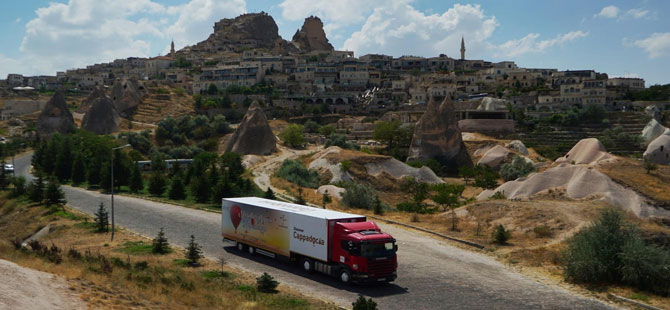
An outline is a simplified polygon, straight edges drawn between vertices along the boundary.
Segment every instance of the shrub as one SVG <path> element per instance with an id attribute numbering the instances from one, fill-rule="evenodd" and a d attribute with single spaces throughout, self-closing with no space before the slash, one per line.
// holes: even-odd
<path id="1" fill-rule="evenodd" d="M 304 128 L 302 125 L 294 124 L 290 124 L 278 135 L 286 145 L 295 148 L 303 146 L 305 142 L 304 135 Z"/>
<path id="2" fill-rule="evenodd" d="M 169 246 L 168 241 L 165 235 L 164 230 L 165 229 L 161 228 L 156 238 L 154 240 L 153 238 L 152 247 L 152 253 L 159 254 L 165 254 L 169 252 Z"/>
<path id="3" fill-rule="evenodd" d="M 342 134 L 333 133 L 326 139 L 325 143 L 325 147 L 336 146 L 337 146 L 344 149 L 359 149 L 359 146 L 355 144 L 351 143 L 346 140 L 346 136 Z"/>
<path id="4" fill-rule="evenodd" d="M 646 245 L 641 239 L 635 227 L 627 224 L 618 210 L 605 210 L 591 226 L 582 230 L 569 240 L 567 250 L 562 254 L 565 266 L 565 275 L 567 279 L 575 282 L 592 283 L 620 283 L 666 295 L 670 294 L 670 253 L 666 250 L 650 245 Z"/>
<path id="5" fill-rule="evenodd" d="M 258 291 L 263 292 L 271 293 L 276 291 L 276 287 L 278 286 L 279 282 L 275 280 L 272 276 L 265 272 L 262 275 L 257 278 L 256 277 L 257 283 L 257 287 Z"/>
<path id="6" fill-rule="evenodd" d="M 287 160 L 289 159 L 283 161 L 281 166 L 277 174 L 278 176 L 298 185 L 303 187 L 316 188 L 320 179 L 319 175 L 316 171 L 312 170 L 306 168 L 303 163 L 298 160 Z"/>
<path id="7" fill-rule="evenodd" d="M 549 237 L 552 235 L 552 232 L 550 227 L 546 225 L 541 225 L 533 228 L 533 230 L 536 235 L 536 237 L 540 238 L 544 238 Z"/>
<path id="8" fill-rule="evenodd" d="M 497 200 L 506 199 L 506 197 L 504 193 L 504 191 L 497 191 L 488 199 L 493 200 Z"/>
<path id="9" fill-rule="evenodd" d="M 507 231 L 505 228 L 502 224 L 499 224 L 495 229 L 492 236 L 493 240 L 493 242 L 500 245 L 504 245 L 508 243 L 506 242 L 511 238 L 511 234 L 508 229 Z"/>
<path id="10" fill-rule="evenodd" d="M 479 187 L 486 189 L 491 189 L 495 188 L 498 184 L 497 185 L 498 174 L 494 170 L 487 166 L 478 166 L 475 168 L 474 181 L 474 186 Z"/>
<path id="11" fill-rule="evenodd" d="M 359 295 L 358 299 L 354 302 L 352 304 L 353 310 L 376 310 L 377 308 L 377 303 L 372 300 L 371 298 L 367 299 L 363 296 Z"/>
<path id="12" fill-rule="evenodd" d="M 374 208 L 376 195 L 375 191 L 371 188 L 367 186 L 360 184 L 351 182 L 353 183 L 348 183 L 343 194 L 342 192 L 342 203 L 346 206 L 354 208 L 359 208 L 366 209 L 370 210 Z"/>
<path id="13" fill-rule="evenodd" d="M 505 181 L 515 180 L 516 179 L 525 176 L 535 170 L 534 165 L 530 162 L 525 160 L 523 157 L 516 155 L 511 163 L 507 163 L 502 165 L 500 170 L 500 174 Z"/>

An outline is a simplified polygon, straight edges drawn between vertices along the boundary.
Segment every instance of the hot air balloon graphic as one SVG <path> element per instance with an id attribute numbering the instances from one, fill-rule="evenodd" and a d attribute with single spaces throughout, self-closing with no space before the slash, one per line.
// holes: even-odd
<path id="1" fill-rule="evenodd" d="M 238 205 L 233 205 L 230 210 L 230 217 L 233 225 L 236 232 L 236 230 L 240 223 L 242 218 L 241 209 Z"/>

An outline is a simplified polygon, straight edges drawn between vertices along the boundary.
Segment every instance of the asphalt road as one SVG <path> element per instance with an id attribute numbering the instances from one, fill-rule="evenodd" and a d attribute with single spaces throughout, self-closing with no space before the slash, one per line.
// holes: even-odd
<path id="1" fill-rule="evenodd" d="M 154 237 L 162 226 L 170 242 L 185 248 L 192 233 L 202 246 L 207 257 L 217 260 L 223 257 L 229 265 L 257 274 L 268 272 L 282 283 L 290 286 L 305 294 L 333 301 L 348 308 L 359 293 L 372 297 L 382 309 L 604 309 L 613 308 L 597 300 L 578 295 L 561 288 L 541 283 L 513 271 L 491 257 L 462 249 L 419 233 L 381 224 L 381 228 L 391 234 L 397 239 L 399 247 L 398 279 L 392 284 L 381 286 L 354 286 L 342 285 L 334 279 L 318 274 L 306 274 L 297 267 L 262 256 L 253 256 L 237 252 L 231 244 L 223 243 L 220 236 L 220 214 L 191 209 L 122 196 L 115 196 L 115 216 L 117 225 L 146 236 Z M 110 195 L 65 186 L 64 190 L 69 206 L 90 214 L 96 211 L 101 201 L 109 207 Z M 30 155 L 15 159 L 17 173 L 29 177 Z"/>

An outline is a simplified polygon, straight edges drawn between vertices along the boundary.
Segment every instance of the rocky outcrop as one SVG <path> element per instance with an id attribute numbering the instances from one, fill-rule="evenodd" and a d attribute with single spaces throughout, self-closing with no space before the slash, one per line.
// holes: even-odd
<path id="1" fill-rule="evenodd" d="M 616 159 L 612 154 L 608 153 L 602 143 L 596 138 L 581 139 L 565 156 L 556 159 L 557 163 L 565 162 L 575 164 L 583 164 L 590 165 L 597 164 L 600 162 Z"/>
<path id="2" fill-rule="evenodd" d="M 523 155 L 529 156 L 529 152 L 525 145 L 524 145 L 522 141 L 518 140 L 513 140 L 506 144 L 505 143 L 505 147 L 511 150 L 513 150 Z"/>
<path id="3" fill-rule="evenodd" d="M 449 170 L 456 171 L 459 166 L 468 165 L 472 165 L 471 159 L 462 140 L 462 136 L 458 124 L 453 104 L 450 100 L 446 99 L 438 106 L 433 97 L 431 97 L 426 111 L 416 125 L 409 151 L 408 161 L 436 159 Z"/>
<path id="4" fill-rule="evenodd" d="M 329 43 L 324 30 L 322 21 L 317 17 L 311 16 L 306 18 L 301 29 L 296 32 L 292 39 L 292 43 L 303 52 L 318 51 L 330 51 L 334 50 L 333 46 Z"/>
<path id="5" fill-rule="evenodd" d="M 191 51 L 207 52 L 211 53 L 226 52 L 240 52 L 247 49 L 263 48 L 277 52 L 287 52 L 296 50 L 291 44 L 280 37 L 278 33 L 278 28 L 273 18 L 265 12 L 257 13 L 244 14 L 232 19 L 227 18 L 215 23 L 214 27 L 214 31 L 206 40 L 201 42 L 190 48 Z"/>
<path id="6" fill-rule="evenodd" d="M 664 132 L 668 129 L 665 127 L 654 118 L 652 118 L 645 126 L 642 131 L 642 136 L 645 142 L 645 143 L 649 143 L 664 133 Z"/>
<path id="7" fill-rule="evenodd" d="M 66 103 L 65 97 L 62 91 L 58 90 L 54 95 L 47 103 L 40 115 L 37 122 L 37 129 L 38 133 L 41 138 L 46 138 L 56 133 L 66 133 L 75 129 L 76 127 L 73 117 Z"/>
<path id="8" fill-rule="evenodd" d="M 508 149 L 500 145 L 496 145 L 485 152 L 482 157 L 477 163 L 478 166 L 482 166 L 484 165 L 493 168 L 499 168 L 500 166 L 505 160 L 510 153 Z"/>
<path id="9" fill-rule="evenodd" d="M 95 87 L 91 93 L 89 94 L 87 98 L 83 100 L 81 104 L 77 110 L 78 113 L 86 113 L 88 110 L 98 98 L 99 98 L 106 95 L 103 89 L 99 87 Z"/>
<path id="10" fill-rule="evenodd" d="M 235 152 L 243 154 L 267 155 L 277 150 L 276 139 L 270 127 L 265 115 L 257 102 L 253 102 L 246 113 L 238 127 L 224 145 L 223 152 Z"/>
<path id="11" fill-rule="evenodd" d="M 118 113 L 124 116 L 131 114 L 135 109 L 138 106 L 142 103 L 142 99 L 147 92 L 143 84 L 139 81 L 135 79 L 123 78 L 115 82 L 110 95 L 115 108 Z"/>
<path id="12" fill-rule="evenodd" d="M 120 119 L 118 114 L 111 99 L 103 94 L 103 95 L 94 102 L 88 110 L 83 119 L 81 128 L 88 131 L 98 134 L 110 134 L 119 130 Z"/>
<path id="13" fill-rule="evenodd" d="M 643 158 L 648 161 L 658 164 L 666 165 L 670 165 L 670 129 L 666 129 L 664 133 L 660 135 L 651 142 L 648 146 L 646 150 L 643 154 Z"/>

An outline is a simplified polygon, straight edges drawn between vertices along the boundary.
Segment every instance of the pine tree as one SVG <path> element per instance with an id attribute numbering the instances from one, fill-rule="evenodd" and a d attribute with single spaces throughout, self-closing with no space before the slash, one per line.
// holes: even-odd
<path id="1" fill-rule="evenodd" d="M 0 189 L 4 191 L 6 188 L 9 182 L 8 175 L 5 169 L 5 163 L 4 159 L 0 159 Z"/>
<path id="2" fill-rule="evenodd" d="M 43 177 L 41 173 L 38 173 L 36 178 L 32 181 L 28 187 L 28 195 L 30 200 L 37 203 L 41 203 L 45 196 L 45 185 Z"/>
<path id="3" fill-rule="evenodd" d="M 199 265 L 198 260 L 204 257 L 203 256 L 201 248 L 195 241 L 195 239 L 194 235 L 191 235 L 189 245 L 186 252 L 186 257 L 189 261 L 190 259 L 190 264 L 193 266 L 197 266 Z"/>
<path id="4" fill-rule="evenodd" d="M 190 185 L 191 193 L 195 198 L 196 201 L 200 203 L 204 203 L 208 202 L 209 198 L 209 189 L 208 178 L 204 175 L 196 175 L 192 180 Z"/>
<path id="5" fill-rule="evenodd" d="M 79 184 L 85 181 L 86 179 L 86 172 L 85 165 L 82 154 L 76 154 L 74 162 L 72 166 L 71 179 L 73 184 Z"/>
<path id="6" fill-rule="evenodd" d="M 95 214 L 96 231 L 99 232 L 107 232 L 108 230 L 109 220 L 109 216 L 104 206 L 104 203 L 101 202 L 98 210 Z"/>
<path id="7" fill-rule="evenodd" d="M 322 208 L 325 209 L 326 209 L 326 205 L 331 202 L 332 202 L 332 200 L 330 196 L 327 192 L 327 191 L 323 194 L 322 199 Z"/>
<path id="8" fill-rule="evenodd" d="M 59 145 L 62 139 L 60 135 L 56 134 L 48 141 L 44 155 L 42 159 L 42 164 L 43 172 L 47 175 L 53 174 L 57 163 L 53 160 L 58 157 L 59 153 Z"/>
<path id="9" fill-rule="evenodd" d="M 373 207 L 373 211 L 375 215 L 383 215 L 384 213 L 384 206 L 380 199 L 378 195 L 376 195 Z"/>
<path id="10" fill-rule="evenodd" d="M 64 182 L 70 179 L 72 173 L 73 167 L 73 158 L 71 142 L 69 137 L 65 137 L 62 142 L 62 143 L 58 149 L 58 154 L 56 158 L 56 163 L 54 169 L 54 175 L 58 178 L 59 182 Z"/>
<path id="11" fill-rule="evenodd" d="M 168 195 L 170 199 L 175 200 L 182 200 L 186 198 L 185 188 L 183 183 L 182 178 L 179 174 L 177 174 L 172 178 L 171 182 Z"/>
<path id="12" fill-rule="evenodd" d="M 264 198 L 274 200 L 276 200 L 276 197 L 270 186 L 268 186 L 268 188 L 265 193 L 264 196 Z"/>
<path id="13" fill-rule="evenodd" d="M 167 238 L 165 236 L 164 229 L 161 227 L 160 231 L 155 239 L 153 239 L 152 246 L 152 252 L 158 254 L 165 254 L 169 252 L 169 246 Z"/>
<path id="14" fill-rule="evenodd" d="M 129 188 L 132 193 L 137 193 L 144 189 L 144 185 L 142 177 L 141 172 L 137 164 L 133 164 L 129 181 Z"/>
<path id="15" fill-rule="evenodd" d="M 52 205 L 62 205 L 66 203 L 64 192 L 61 189 L 57 179 L 53 177 L 50 177 L 48 182 L 46 188 L 44 195 L 45 202 L 47 207 L 49 207 Z"/>
<path id="16" fill-rule="evenodd" d="M 102 166 L 100 159 L 96 157 L 91 162 L 88 167 L 87 172 L 87 180 L 89 187 L 91 186 L 95 186 L 100 185 L 101 178 L 101 174 L 100 174 Z"/>
<path id="17" fill-rule="evenodd" d="M 103 163 L 99 171 L 100 176 L 100 180 L 99 183 L 101 189 L 107 192 L 111 192 L 111 168 L 109 162 L 104 162 L 106 163 Z"/>
<path id="18" fill-rule="evenodd" d="M 162 196 L 165 191 L 166 187 L 165 175 L 162 172 L 158 171 L 154 171 L 152 174 L 151 178 L 149 180 L 149 189 L 148 189 L 150 194 L 156 196 Z"/>
<path id="19" fill-rule="evenodd" d="M 303 192 L 301 187 L 299 187 L 298 190 L 298 196 L 296 200 L 296 204 L 305 205 L 307 203 L 303 196 Z"/>
<path id="20" fill-rule="evenodd" d="M 16 176 L 18 177 L 13 177 L 11 180 L 13 187 L 11 195 L 13 197 L 18 197 L 24 195 L 26 192 L 26 181 L 25 177 L 21 176 Z"/>

